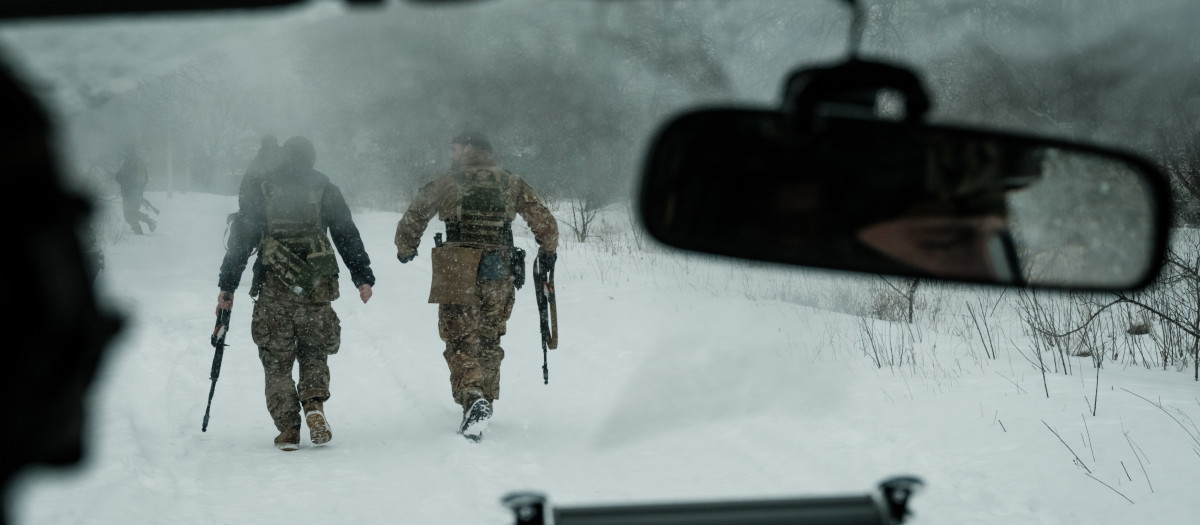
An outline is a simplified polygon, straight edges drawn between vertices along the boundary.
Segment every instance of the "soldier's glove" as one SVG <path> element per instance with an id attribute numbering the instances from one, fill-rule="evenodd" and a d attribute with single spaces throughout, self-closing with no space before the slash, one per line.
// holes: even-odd
<path id="1" fill-rule="evenodd" d="M 407 263 L 415 259 L 418 253 L 418 249 L 413 249 L 413 251 L 407 255 L 403 255 L 397 254 L 397 257 L 400 263 Z"/>
<path id="2" fill-rule="evenodd" d="M 553 271 L 556 260 L 556 253 L 539 253 L 537 261 L 538 261 L 539 271 L 544 275 L 546 275 Z"/>

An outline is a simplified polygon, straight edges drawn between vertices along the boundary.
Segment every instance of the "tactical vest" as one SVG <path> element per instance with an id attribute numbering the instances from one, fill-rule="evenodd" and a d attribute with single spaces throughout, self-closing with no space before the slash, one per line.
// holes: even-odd
<path id="1" fill-rule="evenodd" d="M 459 197 L 456 207 L 458 221 L 447 221 L 447 241 L 484 245 L 511 246 L 513 242 L 511 221 L 508 211 L 508 193 L 511 176 L 508 172 L 498 169 L 473 169 L 462 171 L 455 176 L 460 188 Z"/>
<path id="2" fill-rule="evenodd" d="M 263 256 L 263 263 L 294 292 L 301 297 L 308 298 L 323 278 L 337 275 L 338 268 L 331 242 L 325 232 L 321 210 L 321 204 L 327 181 L 313 172 L 303 173 L 277 171 L 261 183 L 266 208 L 267 230 L 260 249 Z"/>

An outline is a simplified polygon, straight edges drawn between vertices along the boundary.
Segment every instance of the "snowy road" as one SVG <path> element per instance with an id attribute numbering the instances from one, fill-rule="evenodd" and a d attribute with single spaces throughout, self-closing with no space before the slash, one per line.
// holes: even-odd
<path id="1" fill-rule="evenodd" d="M 507 354 L 496 415 L 482 444 L 470 444 L 454 433 L 460 409 L 451 401 L 434 306 L 425 303 L 429 277 L 428 240 L 414 264 L 397 264 L 391 241 L 398 213 L 356 212 L 356 218 L 379 278 L 371 304 L 361 305 L 347 278 L 335 307 L 343 322 L 342 350 L 330 359 L 333 397 L 326 405 L 335 440 L 324 446 L 285 453 L 271 446 L 275 431 L 262 400 L 262 373 L 249 332 L 248 272 L 239 290 L 208 432 L 201 433 L 212 350 L 209 345 L 225 214 L 235 210 L 235 198 L 196 194 L 150 194 L 163 212 L 158 230 L 145 238 L 109 232 L 103 294 L 129 316 L 128 327 L 109 355 L 94 393 L 90 460 L 78 471 L 32 471 L 14 491 L 15 523 L 266 523 L 512 523 L 498 499 L 513 490 L 545 491 L 556 504 L 775 497 L 865 492 L 890 474 L 921 475 L 930 486 L 914 501 L 919 523 L 1135 523 L 1191 521 L 1200 506 L 1194 498 L 1200 466 L 1198 387 L 1186 373 L 1112 366 L 1101 372 L 1098 416 L 1087 408 L 1097 386 L 1089 359 L 1079 359 L 1073 375 L 1050 375 L 1046 398 L 1040 376 L 1015 349 L 1001 348 L 997 360 L 981 360 L 974 333 L 931 322 L 909 337 L 910 364 L 879 368 L 861 351 L 859 319 L 838 312 L 835 290 L 855 286 L 841 277 L 741 266 L 718 260 L 637 249 L 632 241 L 565 242 L 559 256 L 560 348 L 550 354 L 550 385 L 542 385 L 536 309 L 530 288 L 522 289 L 503 344 Z M 1018 349 L 1024 337 L 1012 318 L 994 320 Z M 519 223 L 518 244 L 532 251 L 533 240 Z M 908 329 L 870 321 L 882 335 Z M 786 301 L 769 298 L 788 290 L 808 298 Z M 1163 403 L 1162 410 L 1129 392 Z"/>

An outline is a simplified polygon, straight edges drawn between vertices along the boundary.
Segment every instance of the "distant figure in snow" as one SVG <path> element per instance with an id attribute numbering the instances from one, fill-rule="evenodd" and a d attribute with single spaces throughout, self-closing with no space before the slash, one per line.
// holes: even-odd
<path id="1" fill-rule="evenodd" d="M 323 445 L 333 438 L 322 404 L 330 398 L 328 357 L 340 348 L 340 321 L 330 303 L 339 297 L 338 266 L 334 252 L 335 245 L 364 304 L 371 298 L 375 280 L 368 257 L 341 190 L 314 168 L 316 153 L 312 142 L 303 137 L 292 137 L 282 146 L 280 164 L 266 173 L 248 173 L 240 195 L 235 227 L 219 274 L 218 310 L 232 310 L 233 296 L 251 253 L 257 249 L 250 295 L 258 298 L 254 305 L 251 330 L 265 373 L 266 406 L 280 434 L 273 440 L 277 448 L 287 451 L 299 449 L 302 408 L 313 445 Z M 294 363 L 299 362 L 299 385 L 292 378 Z"/>
<path id="2" fill-rule="evenodd" d="M 141 223 L 145 222 L 152 233 L 156 227 L 156 222 L 146 214 L 140 211 L 145 201 L 144 192 L 148 182 L 147 170 L 144 163 L 138 155 L 135 146 L 129 146 L 126 150 L 124 159 L 114 178 L 120 186 L 123 210 L 125 220 L 130 226 L 134 233 L 139 235 L 143 234 Z"/>
<path id="3" fill-rule="evenodd" d="M 267 134 L 262 137 L 259 149 L 245 171 L 239 190 L 239 205 L 241 205 L 240 199 L 247 194 L 246 184 L 255 184 L 254 180 L 278 168 L 281 160 L 281 148 L 275 135 Z"/>
<path id="4" fill-rule="evenodd" d="M 253 188 L 247 188 L 248 184 L 252 186 L 261 183 L 261 177 L 278 168 L 281 160 L 281 148 L 275 135 L 267 134 L 262 136 L 259 150 L 248 166 L 239 187 L 239 210 L 247 205 L 242 201 L 244 196 L 252 193 Z M 229 226 L 229 237 L 226 247 L 239 242 L 233 238 L 241 234 L 238 228 L 241 223 L 237 218 L 239 212 L 235 212 L 228 215 L 226 221 Z"/>
<path id="5" fill-rule="evenodd" d="M 266 134 L 261 139 L 260 147 L 256 155 L 247 168 L 245 173 L 245 177 L 249 177 L 253 175 L 261 175 L 269 172 L 275 169 L 279 165 L 280 161 L 281 150 L 277 139 L 274 135 Z"/>
<path id="6" fill-rule="evenodd" d="M 529 185 L 516 175 L 498 166 L 494 160 L 491 143 L 481 133 L 463 133 L 451 141 L 451 170 L 420 189 L 397 226 L 394 241 L 400 263 L 407 263 L 416 257 L 421 237 L 435 213 L 446 225 L 446 243 L 433 249 L 434 281 L 429 302 L 439 304 L 439 333 L 445 344 L 443 355 L 449 367 L 452 396 L 464 411 L 458 432 L 473 441 L 479 441 L 499 395 L 500 364 L 505 354 L 499 343 L 515 302 L 515 288 L 524 276 L 524 252 L 514 248 L 511 222 L 518 213 L 530 227 L 539 246 L 538 260 L 541 269 L 553 269 L 558 239 L 557 222 Z"/>

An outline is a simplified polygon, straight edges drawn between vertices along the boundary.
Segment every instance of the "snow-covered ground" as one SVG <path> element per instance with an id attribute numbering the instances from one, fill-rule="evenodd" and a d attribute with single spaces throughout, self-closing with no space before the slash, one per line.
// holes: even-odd
<path id="1" fill-rule="evenodd" d="M 128 326 L 109 353 L 94 391 L 88 460 L 80 470 L 32 470 L 14 487 L 11 518 L 22 524 L 105 523 L 513 523 L 499 499 L 514 490 L 541 490 L 557 505 L 784 497 L 864 493 L 892 474 L 914 474 L 929 484 L 914 500 L 915 523 L 1187 523 L 1200 511 L 1200 387 L 1188 373 L 1109 363 L 1097 376 L 1089 358 L 1071 358 L 1072 373 L 1039 374 L 1027 358 L 1030 346 L 1004 295 L 994 289 L 926 289 L 912 326 L 852 316 L 877 281 L 673 253 L 638 241 L 618 209 L 605 216 L 600 238 L 577 244 L 564 225 L 558 272 L 560 348 L 550 353 L 550 384 L 543 385 L 533 291 L 522 289 L 506 335 L 501 400 L 483 443 L 471 444 L 454 433 L 460 414 L 450 395 L 434 306 L 426 303 L 429 276 L 428 239 L 413 264 L 396 263 L 391 242 L 398 213 L 358 211 L 355 216 L 379 278 L 372 301 L 364 306 L 346 278 L 336 308 L 342 320 L 342 350 L 330 359 L 333 396 L 326 406 L 335 437 L 329 446 L 284 453 L 271 446 L 275 431 L 262 400 L 262 373 L 250 335 L 249 274 L 239 290 L 208 432 L 200 433 L 213 349 L 209 345 L 225 215 L 237 208 L 234 197 L 160 193 L 147 196 L 162 210 L 158 230 L 147 237 L 124 234 L 115 209 L 102 210 L 99 227 L 108 263 L 100 283 L 104 296 L 128 317 Z M 996 335 L 996 358 L 988 359 L 962 304 L 992 310 L 987 321 Z M 534 242 L 519 222 L 518 243 L 532 252 Z"/>

